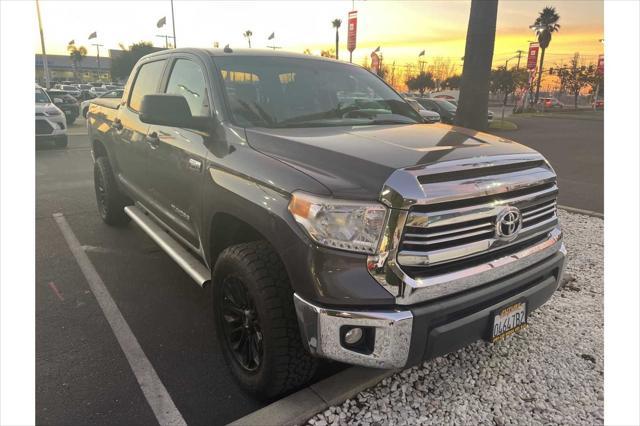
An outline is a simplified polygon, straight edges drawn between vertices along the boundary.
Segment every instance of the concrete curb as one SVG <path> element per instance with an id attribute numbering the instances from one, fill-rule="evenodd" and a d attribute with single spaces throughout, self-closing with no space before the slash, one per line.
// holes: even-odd
<path id="1" fill-rule="evenodd" d="M 336 374 L 271 404 L 231 423 L 230 426 L 249 426 L 294 425 L 303 423 L 307 420 L 330 406 L 339 404 L 397 372 L 397 370 L 383 370 L 360 367 L 350 367 Z"/>
<path id="2" fill-rule="evenodd" d="M 562 205 L 558 205 L 558 208 L 569 212 L 574 213 L 582 214 L 603 219 L 604 219 L 604 214 L 602 213 L 593 211 L 570 207 Z"/>

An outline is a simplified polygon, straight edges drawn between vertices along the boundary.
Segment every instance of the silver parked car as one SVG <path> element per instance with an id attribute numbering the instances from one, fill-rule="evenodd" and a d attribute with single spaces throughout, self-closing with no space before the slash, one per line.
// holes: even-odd
<path id="1" fill-rule="evenodd" d="M 440 122 L 441 120 L 440 114 L 434 111 L 431 111 L 422 106 L 419 102 L 412 98 L 404 98 L 428 123 Z"/>
<path id="2" fill-rule="evenodd" d="M 68 143 L 67 126 L 65 114 L 53 103 L 51 99 L 42 87 L 36 85 L 35 90 L 35 123 L 36 141 L 53 141 L 59 147 L 66 147 Z"/>

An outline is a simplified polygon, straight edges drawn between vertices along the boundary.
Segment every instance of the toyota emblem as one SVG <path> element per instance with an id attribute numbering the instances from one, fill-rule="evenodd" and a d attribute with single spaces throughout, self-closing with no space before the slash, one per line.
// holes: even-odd
<path id="1" fill-rule="evenodd" d="M 522 219 L 521 214 L 518 208 L 510 206 L 506 208 L 498 215 L 496 223 L 496 237 L 501 240 L 506 241 L 514 240 L 517 236 L 522 226 Z"/>

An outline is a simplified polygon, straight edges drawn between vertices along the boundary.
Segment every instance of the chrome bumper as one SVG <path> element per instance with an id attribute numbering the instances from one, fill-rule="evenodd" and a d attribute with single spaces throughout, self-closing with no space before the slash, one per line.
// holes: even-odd
<path id="1" fill-rule="evenodd" d="M 380 311 L 348 311 L 327 309 L 314 305 L 294 293 L 294 302 L 303 339 L 310 353 L 317 356 L 356 365 L 379 368 L 400 368 L 406 365 L 409 353 L 413 320 L 413 314 L 409 311 L 390 310 Z M 345 348 L 341 343 L 340 331 L 343 326 L 352 326 L 375 327 L 373 350 L 369 355 Z"/>
<path id="2" fill-rule="evenodd" d="M 408 308 L 404 310 L 400 309 L 373 311 L 361 311 L 339 310 L 317 306 L 294 294 L 294 302 L 301 334 L 306 347 L 313 355 L 355 365 L 389 369 L 406 367 L 409 358 L 414 321 L 419 321 Z M 504 259 L 496 261 L 485 272 L 511 265 L 510 270 L 516 265 L 520 268 L 534 265 L 535 261 L 542 261 L 560 252 L 562 258 L 556 278 L 555 290 L 562 280 L 566 261 L 566 250 L 557 233 L 552 233 L 551 237 L 537 249 L 533 249 L 537 255 L 526 256 L 527 262 L 522 263 L 523 252 L 509 257 L 519 261 L 512 263 Z M 341 339 L 341 327 L 355 327 L 371 327 L 375 329 L 373 346 L 371 353 L 362 353 L 345 347 Z M 475 270 L 472 276 L 481 275 L 484 283 L 489 284 L 486 280 L 503 278 L 505 270 L 501 270 L 497 275 L 490 278 Z M 473 284 L 462 287 L 473 288 Z"/>

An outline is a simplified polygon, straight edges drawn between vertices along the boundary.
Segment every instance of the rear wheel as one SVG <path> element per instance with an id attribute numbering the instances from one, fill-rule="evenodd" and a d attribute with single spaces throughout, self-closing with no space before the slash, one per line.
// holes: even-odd
<path id="1" fill-rule="evenodd" d="M 246 391 L 263 398 L 271 398 L 306 384 L 314 375 L 318 362 L 303 347 L 293 303 L 293 295 L 284 266 L 275 252 L 267 242 L 257 241 L 229 247 L 220 254 L 214 269 L 214 309 L 218 337 L 225 357 L 235 378 Z"/>
<path id="2" fill-rule="evenodd" d="M 128 204 L 127 199 L 120 191 L 116 184 L 112 170 L 107 157 L 100 157 L 96 159 L 94 166 L 94 185 L 96 196 L 98 210 L 102 219 L 106 224 L 114 226 L 120 226 L 129 222 L 130 218 L 124 211 L 124 207 Z"/>

